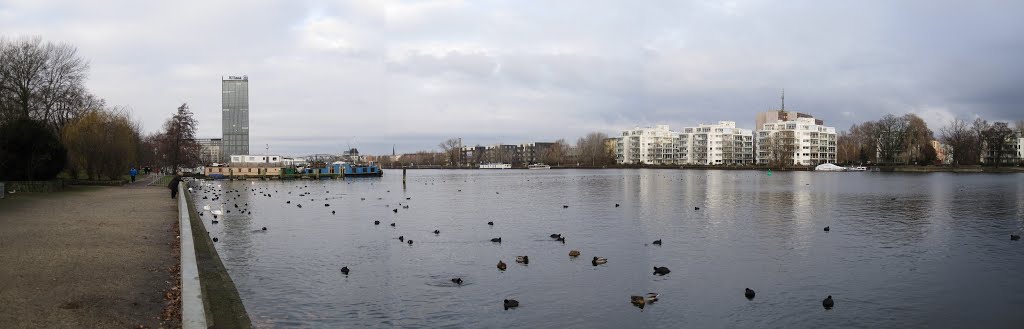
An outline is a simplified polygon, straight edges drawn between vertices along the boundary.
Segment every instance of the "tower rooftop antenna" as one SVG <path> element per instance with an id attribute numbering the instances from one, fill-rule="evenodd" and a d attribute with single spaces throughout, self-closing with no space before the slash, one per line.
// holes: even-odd
<path id="1" fill-rule="evenodd" d="M 785 92 L 783 87 L 781 95 L 781 111 L 785 111 Z"/>

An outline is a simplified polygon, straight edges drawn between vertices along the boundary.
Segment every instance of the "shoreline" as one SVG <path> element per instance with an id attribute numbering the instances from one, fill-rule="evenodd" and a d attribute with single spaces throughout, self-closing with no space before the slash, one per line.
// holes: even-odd
<path id="1" fill-rule="evenodd" d="M 879 172 L 924 173 L 950 172 L 955 173 L 1024 173 L 1024 167 L 1008 167 L 968 166 L 875 166 L 870 168 Z M 759 171 L 814 171 L 814 167 L 781 167 L 755 166 L 704 166 L 694 165 L 672 166 L 655 166 L 618 166 L 596 167 L 553 167 L 549 170 L 579 169 L 586 170 L 621 169 L 663 169 L 692 170 Z M 530 170 L 526 168 L 496 169 L 462 168 L 423 168 L 411 167 L 409 168 L 383 168 L 387 170 L 399 170 L 403 169 L 418 170 L 434 169 L 447 170 Z"/>

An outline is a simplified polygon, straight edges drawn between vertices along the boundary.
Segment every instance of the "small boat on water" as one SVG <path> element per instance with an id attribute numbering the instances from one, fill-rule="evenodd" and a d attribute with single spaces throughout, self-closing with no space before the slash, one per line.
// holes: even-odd
<path id="1" fill-rule="evenodd" d="M 816 171 L 839 172 L 848 170 L 847 169 L 847 168 L 835 165 L 836 164 L 829 163 L 825 163 L 819 165 L 815 167 L 814 171 Z"/>
<path id="2" fill-rule="evenodd" d="M 486 164 L 481 164 L 479 165 L 479 169 L 511 169 L 511 164 L 501 163 L 484 163 Z"/>
<path id="3" fill-rule="evenodd" d="M 528 169 L 532 169 L 530 170 L 537 169 L 550 169 L 551 167 L 552 166 L 548 165 L 542 163 L 538 163 L 536 164 L 532 164 L 528 166 Z"/>
<path id="4" fill-rule="evenodd" d="M 859 166 L 857 167 L 851 167 L 847 169 L 850 171 L 868 171 L 868 168 L 863 166 Z"/>

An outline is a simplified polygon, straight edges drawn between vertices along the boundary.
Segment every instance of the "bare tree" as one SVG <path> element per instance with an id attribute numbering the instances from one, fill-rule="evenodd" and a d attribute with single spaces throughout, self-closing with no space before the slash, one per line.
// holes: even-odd
<path id="1" fill-rule="evenodd" d="M 167 165 L 175 172 L 184 167 L 192 167 L 196 165 L 200 162 L 200 146 L 195 140 L 195 131 L 198 124 L 189 110 L 186 102 L 180 106 L 174 116 L 165 122 L 162 145 L 163 153 L 166 154 Z"/>
<path id="2" fill-rule="evenodd" d="M 568 145 L 564 139 L 559 139 L 552 145 L 545 150 L 545 153 L 542 158 L 544 159 L 543 161 L 549 165 L 559 166 L 566 161 L 568 150 Z"/>
<path id="3" fill-rule="evenodd" d="M 8 120 L 27 117 L 44 122 L 55 132 L 59 132 L 61 128 L 96 103 L 97 99 L 89 95 L 84 86 L 89 66 L 87 62 L 78 56 L 76 47 L 68 44 L 56 44 L 42 41 L 40 37 L 33 37 L 14 40 L 0 39 L 0 120 Z"/>
<path id="4" fill-rule="evenodd" d="M 860 149 L 858 141 L 847 131 L 841 131 L 837 137 L 837 162 L 844 164 L 852 164 L 858 160 Z"/>
<path id="5" fill-rule="evenodd" d="M 448 165 L 453 166 L 462 166 L 461 155 L 461 139 L 457 138 L 450 138 L 438 144 L 441 149 L 443 154 L 445 155 Z"/>
<path id="6" fill-rule="evenodd" d="M 990 126 L 988 122 L 979 117 L 975 119 L 971 125 L 971 131 L 974 135 L 974 143 L 971 148 L 975 161 L 981 162 L 985 146 L 985 132 Z"/>
<path id="7" fill-rule="evenodd" d="M 764 148 L 768 151 L 769 157 L 769 164 L 775 166 L 783 167 L 787 166 L 791 166 L 794 164 L 795 140 L 791 131 L 779 131 L 774 133 L 764 140 Z"/>
<path id="8" fill-rule="evenodd" d="M 489 162 L 498 163 L 504 163 L 516 165 L 514 145 L 509 145 L 498 143 L 488 153 Z"/>
<path id="9" fill-rule="evenodd" d="M 144 136 L 140 140 L 139 164 L 143 166 L 152 166 L 154 167 L 158 165 L 167 163 L 166 157 L 162 150 L 161 143 L 166 137 L 160 132 Z"/>
<path id="10" fill-rule="evenodd" d="M 951 149 L 950 155 L 954 165 L 973 165 L 978 163 L 979 159 L 978 153 L 975 150 L 977 137 L 965 121 L 958 119 L 953 119 L 948 125 L 940 129 L 943 142 L 948 145 Z"/>
<path id="11" fill-rule="evenodd" d="M 906 142 L 908 131 L 908 120 L 904 117 L 897 117 L 889 113 L 877 122 L 874 132 L 875 139 L 877 142 L 880 162 L 890 164 L 897 163 L 897 157 L 904 149 Z"/>
<path id="12" fill-rule="evenodd" d="M 1004 158 L 1007 153 L 1016 153 L 1016 150 L 1009 148 L 1013 144 L 1011 138 L 1015 138 L 1015 133 L 1006 122 L 996 122 L 983 131 L 982 135 L 986 149 L 985 156 L 986 162 L 990 162 L 998 166 L 1002 163 Z"/>
<path id="13" fill-rule="evenodd" d="M 605 141 L 608 137 L 606 133 L 592 132 L 583 137 L 579 138 L 576 145 L 578 152 L 578 161 L 585 164 L 593 167 L 602 166 L 614 161 L 614 154 L 610 154 L 605 146 Z"/>

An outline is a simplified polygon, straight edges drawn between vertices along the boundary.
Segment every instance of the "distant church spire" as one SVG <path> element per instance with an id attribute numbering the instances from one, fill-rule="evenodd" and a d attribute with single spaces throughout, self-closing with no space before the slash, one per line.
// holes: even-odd
<path id="1" fill-rule="evenodd" d="M 392 156 L 396 155 L 395 152 L 395 146 L 393 143 L 393 149 Z"/>

